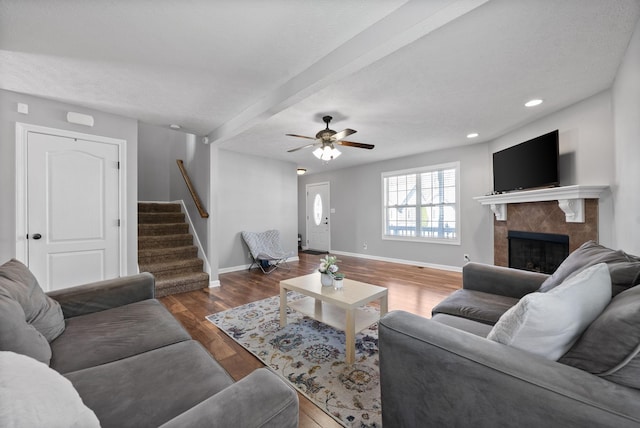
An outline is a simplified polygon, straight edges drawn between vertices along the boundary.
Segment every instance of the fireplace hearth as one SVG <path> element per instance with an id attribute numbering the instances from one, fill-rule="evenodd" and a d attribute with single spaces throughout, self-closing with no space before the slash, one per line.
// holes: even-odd
<path id="1" fill-rule="evenodd" d="M 553 273 L 569 254 L 569 236 L 560 234 L 541 233 L 509 230 L 507 234 L 508 242 L 508 266 L 512 268 L 550 274 Z"/>

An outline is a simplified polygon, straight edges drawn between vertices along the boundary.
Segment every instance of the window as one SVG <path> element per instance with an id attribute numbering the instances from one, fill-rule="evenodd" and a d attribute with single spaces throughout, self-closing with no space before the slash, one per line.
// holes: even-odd
<path id="1" fill-rule="evenodd" d="M 383 239 L 390 239 L 424 241 L 456 244 L 460 244 L 459 223 L 459 162 L 402 171 L 382 173 L 383 195 Z"/>

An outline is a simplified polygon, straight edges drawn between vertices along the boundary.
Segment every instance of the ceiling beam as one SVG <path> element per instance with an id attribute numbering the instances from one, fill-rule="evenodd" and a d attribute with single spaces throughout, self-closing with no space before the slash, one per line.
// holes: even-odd
<path id="1" fill-rule="evenodd" d="M 337 81 L 360 70 L 439 28 L 485 3 L 490 0 L 457 0 L 435 10 L 433 3 L 419 0 L 411 0 L 340 46 L 302 72 L 268 93 L 246 109 L 208 134 L 203 141 L 220 145 L 242 132 Z"/>

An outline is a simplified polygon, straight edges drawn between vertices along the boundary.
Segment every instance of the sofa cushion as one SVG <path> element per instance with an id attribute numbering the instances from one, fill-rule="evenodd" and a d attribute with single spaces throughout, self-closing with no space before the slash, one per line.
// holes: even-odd
<path id="1" fill-rule="evenodd" d="M 534 292 L 524 297 L 501 317 L 487 337 L 488 339 L 554 360 L 558 359 L 571 347 L 586 328 L 604 310 L 611 298 L 611 284 L 608 267 L 602 263 L 586 269 L 566 280 L 560 285 L 545 293 Z"/>
<path id="2" fill-rule="evenodd" d="M 34 327 L 26 322 L 24 311 L 21 305 L 15 300 L 4 295 L 0 295 L 0 351 L 11 351 L 28 356 L 48 365 L 51 358 L 51 348 L 46 338 Z"/>
<path id="3" fill-rule="evenodd" d="M 51 367 L 62 373 L 78 370 L 114 361 L 191 338 L 181 325 L 160 302 L 154 299 L 150 299 L 130 304 L 68 319 L 65 332 L 50 344 L 52 351 Z"/>
<path id="4" fill-rule="evenodd" d="M 454 292 L 439 304 L 434 307 L 432 311 L 433 315 L 440 313 L 461 317 L 491 325 L 495 324 L 502 315 L 509 309 L 518 303 L 518 299 L 511 297 L 471 290 L 465 289 L 461 289 Z"/>
<path id="5" fill-rule="evenodd" d="M 431 317 L 432 320 L 451 327 L 485 338 L 492 329 L 491 325 L 456 316 L 440 313 L 439 313 Z"/>
<path id="6" fill-rule="evenodd" d="M 602 313 L 587 329 L 576 343 L 559 361 L 564 364 L 570 365 L 600 376 L 613 382 L 640 389 L 640 287 L 634 287 L 616 296 Z"/>
<path id="7" fill-rule="evenodd" d="M 629 255 L 623 251 L 619 250 L 613 250 L 598 244 L 593 241 L 588 241 L 570 254 L 561 264 L 553 274 L 542 283 L 538 291 L 543 292 L 548 291 L 557 286 L 570 276 L 579 272 L 583 269 L 599 263 L 606 263 L 609 267 L 613 292 L 614 295 L 634 285 L 637 280 L 640 273 L 640 259 L 634 256 Z"/>
<path id="8" fill-rule="evenodd" d="M 11 352 L 0 352 L 0 420 L 0 425 L 4 427 L 50 427 L 83 428 L 100 427 L 99 421 L 93 411 L 84 404 L 69 380 L 64 377 L 44 364 L 24 355 Z"/>
<path id="9" fill-rule="evenodd" d="M 59 304 L 44 293 L 36 279 L 26 266 L 17 260 L 13 259 L 0 266 L 0 295 L 17 301 L 23 309 L 25 321 L 37 330 L 50 342 L 60 335 L 64 331 L 65 325 L 64 318 Z"/>
<path id="10" fill-rule="evenodd" d="M 116 427 L 157 427 L 233 384 L 233 380 L 197 341 L 189 340 L 103 365 L 65 374 L 72 383 L 84 401 L 97 415 L 103 428 Z M 211 425 L 215 425 L 216 421 L 210 421 Z"/>

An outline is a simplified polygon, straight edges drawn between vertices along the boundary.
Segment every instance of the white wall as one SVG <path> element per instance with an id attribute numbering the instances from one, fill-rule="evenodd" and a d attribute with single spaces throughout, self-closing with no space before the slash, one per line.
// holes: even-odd
<path id="1" fill-rule="evenodd" d="M 560 185 L 606 185 L 613 186 L 615 173 L 614 154 L 613 118 L 611 92 L 607 90 L 593 96 L 509 133 L 489 143 L 490 153 L 500 150 L 557 129 L 559 130 L 560 171 Z M 599 201 L 599 242 L 606 246 L 615 246 L 612 225 L 614 221 L 611 191 L 607 191 Z"/>
<path id="2" fill-rule="evenodd" d="M 638 22 L 625 57 L 620 67 L 612 89 L 613 95 L 614 129 L 616 146 L 615 151 L 615 161 L 616 169 L 614 190 L 615 226 L 615 239 L 616 247 L 621 248 L 630 253 L 640 256 L 640 22 Z"/>
<path id="3" fill-rule="evenodd" d="M 261 232 L 270 229 L 277 229 L 281 231 L 282 245 L 285 250 L 295 250 L 297 246 L 297 178 L 295 164 L 254 156 L 246 155 L 218 149 L 216 190 L 217 196 L 217 232 L 215 238 L 218 251 L 220 269 L 236 268 L 250 263 L 250 259 L 247 255 L 247 249 L 241 238 L 241 231 Z"/>
<path id="4" fill-rule="evenodd" d="M 0 202 L 0 264 L 15 256 L 15 228 L 16 224 L 15 213 L 15 175 L 15 123 L 19 122 L 72 131 L 126 140 L 127 182 L 127 220 L 125 224 L 127 239 L 127 265 L 124 270 L 129 274 L 137 273 L 137 173 L 138 129 L 136 120 L 81 107 L 4 90 L 0 90 Z M 70 124 L 66 120 L 66 114 L 70 111 L 92 115 L 95 121 L 94 127 Z M 20 114 L 16 111 L 18 102 L 28 104 L 29 108 L 29 115 Z"/>
<path id="5" fill-rule="evenodd" d="M 464 264 L 463 254 L 469 254 L 472 261 L 491 263 L 493 259 L 492 213 L 473 200 L 474 196 L 484 195 L 491 190 L 492 184 L 488 147 L 485 143 L 432 152 L 330 172 L 301 176 L 298 181 L 298 228 L 304 239 L 306 224 L 305 189 L 307 184 L 329 181 L 330 185 L 330 203 L 336 214 L 331 214 L 331 250 L 361 255 L 369 257 L 417 262 L 421 264 L 451 267 L 460 267 Z M 461 245 L 382 240 L 382 173 L 386 172 L 460 161 Z M 367 249 L 362 248 L 366 241 Z"/>

